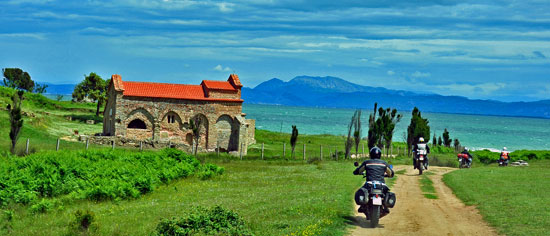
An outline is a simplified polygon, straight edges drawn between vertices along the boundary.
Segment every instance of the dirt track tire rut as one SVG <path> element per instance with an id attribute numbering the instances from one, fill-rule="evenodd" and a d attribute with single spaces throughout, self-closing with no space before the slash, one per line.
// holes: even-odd
<path id="1" fill-rule="evenodd" d="M 418 171 L 414 170 L 411 166 L 399 166 L 394 169 L 406 169 L 405 174 L 399 175 L 396 182 L 391 191 L 396 193 L 396 204 L 389 215 L 379 220 L 379 226 L 375 228 L 369 228 L 369 223 L 362 214 L 356 213 L 354 221 L 356 227 L 352 230 L 350 235 L 382 235 L 386 236 L 391 235 L 446 235 L 450 236 L 459 235 L 481 235 L 485 236 L 498 235 L 494 229 L 488 226 L 482 218 L 477 209 L 473 206 L 465 206 L 442 181 L 442 175 L 455 169 L 451 168 L 430 166 L 429 172 L 435 173 L 429 177 L 433 182 L 435 188 L 439 199 L 429 199 L 425 198 L 420 188 Z"/>

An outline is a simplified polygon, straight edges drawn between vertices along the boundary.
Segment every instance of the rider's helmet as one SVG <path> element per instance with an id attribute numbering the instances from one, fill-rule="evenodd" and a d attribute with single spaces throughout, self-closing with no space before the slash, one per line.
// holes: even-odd
<path id="1" fill-rule="evenodd" d="M 507 151 L 507 148 L 505 147 L 503 147 L 503 151 Z"/>
<path id="2" fill-rule="evenodd" d="M 371 159 L 380 159 L 381 157 L 382 152 L 381 149 L 377 147 L 373 147 L 370 151 L 369 155 Z"/>
<path id="3" fill-rule="evenodd" d="M 468 152 L 470 150 L 466 147 L 465 146 L 464 151 Z"/>
<path id="4" fill-rule="evenodd" d="M 423 137 L 420 137 L 419 140 L 419 142 L 423 143 L 425 141 Z"/>

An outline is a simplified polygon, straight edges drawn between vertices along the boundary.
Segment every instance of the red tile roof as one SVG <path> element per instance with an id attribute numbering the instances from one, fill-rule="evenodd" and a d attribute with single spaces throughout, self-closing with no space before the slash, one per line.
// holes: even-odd
<path id="1" fill-rule="evenodd" d="M 121 76 L 117 74 L 113 74 L 111 78 L 111 82 L 112 84 L 113 82 L 115 91 L 123 91 L 124 89 L 122 82 Z"/>
<path id="2" fill-rule="evenodd" d="M 123 95 L 125 96 L 140 97 L 163 98 L 179 99 L 190 100 L 213 101 L 238 102 L 243 102 L 243 99 L 228 99 L 212 98 L 206 97 L 202 86 L 198 85 L 172 84 L 166 83 L 138 82 L 120 81 L 124 88 Z"/>
<path id="3" fill-rule="evenodd" d="M 227 81 L 217 81 L 203 80 L 201 84 L 202 86 L 203 84 L 206 88 L 214 90 L 221 90 L 236 91 L 236 89 L 232 84 Z"/>
<path id="4" fill-rule="evenodd" d="M 243 86 L 240 81 L 239 77 L 235 74 L 230 74 L 229 79 L 228 77 L 228 82 L 232 82 L 235 86 L 239 87 L 243 87 Z"/>

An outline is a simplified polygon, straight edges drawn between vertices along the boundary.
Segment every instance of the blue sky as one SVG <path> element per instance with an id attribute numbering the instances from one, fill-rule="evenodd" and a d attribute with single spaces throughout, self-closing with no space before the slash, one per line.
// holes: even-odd
<path id="1" fill-rule="evenodd" d="M 231 72 L 237 73 L 246 87 L 253 87 L 264 81 L 275 77 L 287 81 L 298 75 L 336 76 L 358 84 L 396 89 L 508 101 L 530 101 L 550 98 L 550 3 L 546 1 L 453 1 L 449 0 L 417 1 L 386 0 L 368 1 L 343 0 L 339 1 L 261 0 L 237 1 L 131 0 L 105 1 L 88 0 L 74 1 L 48 0 L 2 0 L 0 6 L 0 67 L 19 67 L 30 73 L 34 80 L 56 83 L 78 83 L 88 72 L 95 72 L 108 79 L 111 74 L 120 74 L 124 80 L 199 84 L 202 79 L 225 80 Z"/>

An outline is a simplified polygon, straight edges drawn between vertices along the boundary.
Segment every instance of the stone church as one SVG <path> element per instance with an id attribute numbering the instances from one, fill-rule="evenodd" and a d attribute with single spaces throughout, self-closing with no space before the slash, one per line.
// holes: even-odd
<path id="1" fill-rule="evenodd" d="M 217 81 L 203 80 L 200 85 L 173 84 L 167 83 L 123 81 L 120 75 L 114 74 L 111 79 L 107 92 L 107 100 L 104 112 L 103 136 L 113 136 L 139 142 L 144 141 L 151 143 L 167 143 L 190 148 L 193 143 L 193 136 L 190 127 L 190 119 L 200 118 L 201 122 L 201 136 L 198 150 L 207 151 L 214 151 L 218 146 L 221 151 L 240 151 L 241 146 L 245 154 L 248 145 L 254 143 L 255 120 L 246 119 L 242 109 L 241 89 L 242 85 L 237 74 L 231 74 L 226 81 Z"/>

